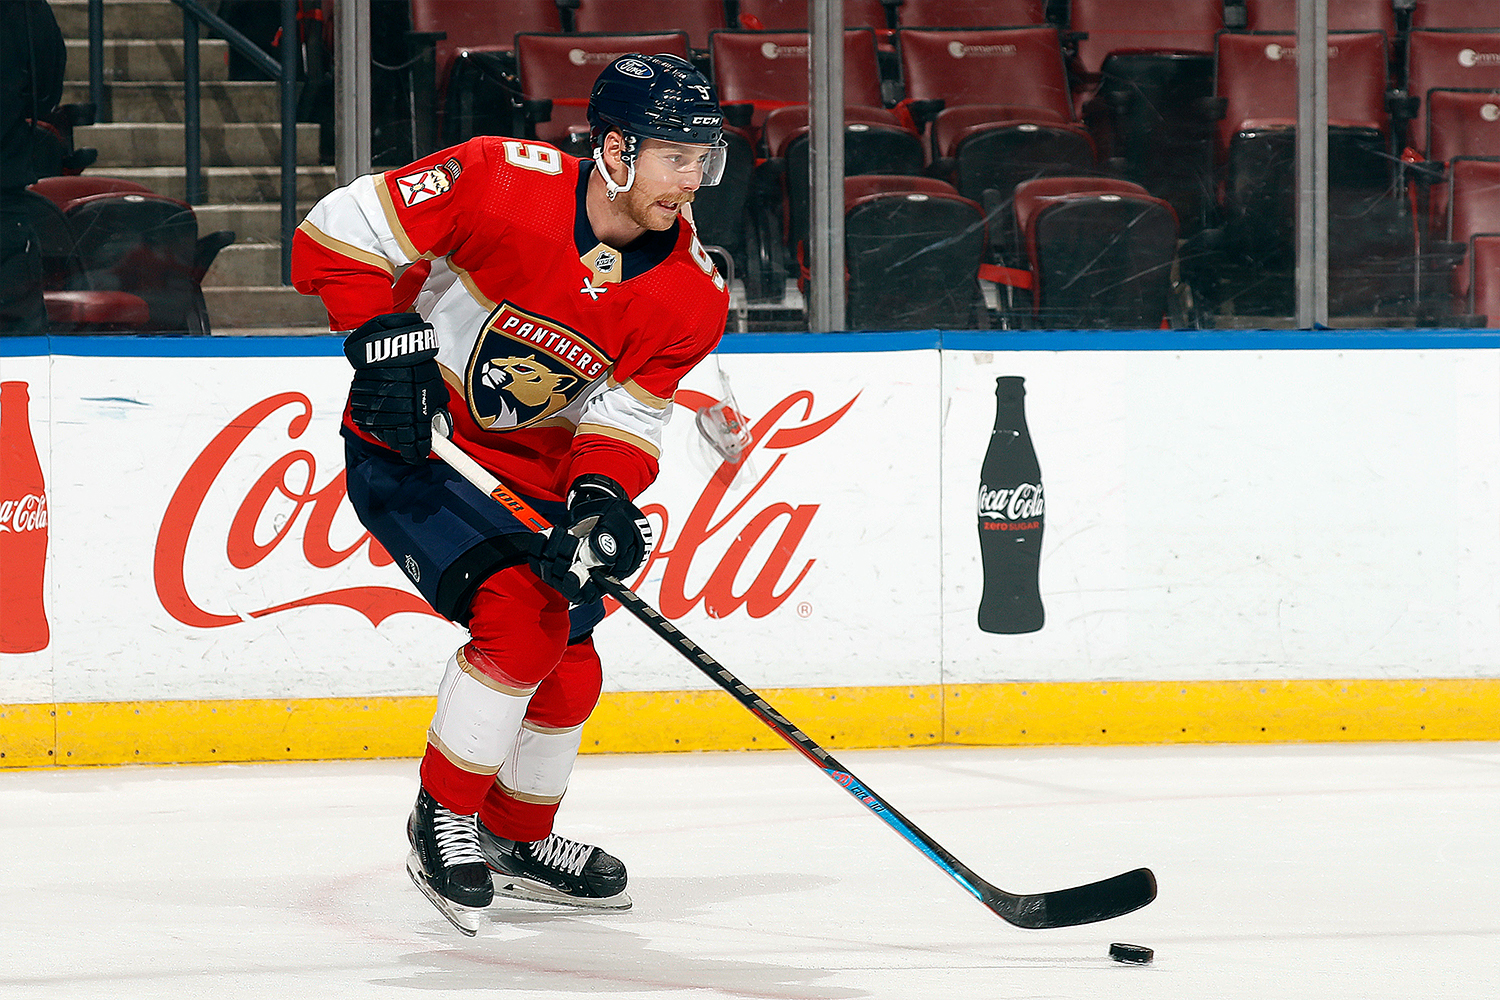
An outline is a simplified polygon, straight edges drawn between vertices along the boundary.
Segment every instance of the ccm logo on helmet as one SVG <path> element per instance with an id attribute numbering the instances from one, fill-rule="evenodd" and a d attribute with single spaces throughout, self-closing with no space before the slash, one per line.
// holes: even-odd
<path id="1" fill-rule="evenodd" d="M 654 70 L 647 64 L 642 61 L 634 59 L 625 59 L 615 63 L 615 68 L 625 75 L 640 79 L 646 79 L 654 76 Z"/>

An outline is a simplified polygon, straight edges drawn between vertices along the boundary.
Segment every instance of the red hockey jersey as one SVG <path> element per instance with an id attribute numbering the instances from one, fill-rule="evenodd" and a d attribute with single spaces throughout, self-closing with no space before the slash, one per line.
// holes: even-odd
<path id="1" fill-rule="evenodd" d="M 573 478 L 586 473 L 607 474 L 635 496 L 654 480 L 671 399 L 682 377 L 717 346 L 727 319 L 728 289 L 688 223 L 644 236 L 623 253 L 596 240 L 587 219 L 583 198 L 592 165 L 536 141 L 482 136 L 399 169 L 363 177 L 321 199 L 295 233 L 291 276 L 298 291 L 321 296 L 335 331 L 349 331 L 377 314 L 415 310 L 434 325 L 458 444 L 508 484 L 532 496 L 560 499 Z"/>

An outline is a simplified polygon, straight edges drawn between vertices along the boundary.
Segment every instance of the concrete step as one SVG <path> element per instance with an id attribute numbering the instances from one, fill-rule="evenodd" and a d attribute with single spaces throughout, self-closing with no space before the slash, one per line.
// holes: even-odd
<path id="1" fill-rule="evenodd" d="M 204 287 L 204 294 L 210 317 L 212 331 L 226 330 L 303 328 L 313 332 L 327 333 L 327 315 L 319 298 L 300 295 L 294 288 L 279 285 L 272 286 L 248 287 Z"/>
<path id="2" fill-rule="evenodd" d="M 244 204 L 267 203 L 280 205 L 280 169 L 275 166 L 252 166 L 248 167 L 206 167 L 201 174 L 204 204 Z M 185 175 L 182 165 L 172 166 L 130 167 L 97 166 L 89 169 L 89 173 L 132 180 L 142 184 L 159 194 L 180 199 L 185 195 Z M 299 204 L 314 202 L 337 187 L 335 168 L 331 166 L 302 166 L 297 171 L 297 197 Z"/>
<path id="3" fill-rule="evenodd" d="M 183 10 L 169 0 L 103 0 L 103 30 L 106 38 L 160 39 L 181 38 L 184 30 Z M 51 0 L 50 4 L 65 39 L 88 39 L 88 0 Z"/>
<path id="4" fill-rule="evenodd" d="M 118 123 L 82 127 L 74 130 L 74 145 L 99 149 L 95 172 L 106 173 L 115 167 L 180 165 L 184 163 L 184 126 L 179 123 Z M 201 153 L 203 166 L 248 166 L 280 164 L 280 127 L 276 125 L 248 123 L 202 125 L 201 132 Z M 302 122 L 296 126 L 298 164 L 314 165 L 318 164 L 320 125 Z"/>
<path id="5" fill-rule="evenodd" d="M 281 278 L 281 248 L 279 240 L 275 242 L 237 242 L 222 249 L 202 281 L 203 287 L 225 288 L 279 285 Z M 206 231 L 200 225 L 200 232 Z"/>
<path id="6" fill-rule="evenodd" d="M 102 48 L 105 81 L 180 81 L 184 78 L 181 35 L 179 30 L 172 38 L 106 38 Z M 201 39 L 199 44 L 200 56 L 200 80 L 227 80 L 229 43 L 218 39 Z M 67 66 L 69 79 L 81 83 L 86 92 L 89 62 L 89 47 L 86 31 L 77 37 L 67 37 Z M 54 3 L 54 9 L 61 5 Z"/>
<path id="7" fill-rule="evenodd" d="M 235 231 L 237 244 L 272 244 L 279 247 L 281 218 L 279 203 L 269 202 L 238 204 L 207 204 L 195 206 L 200 234 L 221 230 Z M 300 223 L 312 206 L 312 202 L 302 202 L 297 207 L 297 218 Z M 274 278 L 279 282 L 279 271 Z M 256 284 L 275 282 L 250 282 Z"/>
<path id="8" fill-rule="evenodd" d="M 129 123 L 181 123 L 184 119 L 184 85 L 180 82 L 115 81 L 104 86 L 104 101 L 97 118 L 102 122 Z M 279 87 L 276 83 L 248 81 L 209 81 L 200 84 L 200 121 L 204 126 L 230 123 L 277 123 L 280 115 Z M 91 91 L 85 82 L 65 86 L 63 103 L 87 102 Z"/>

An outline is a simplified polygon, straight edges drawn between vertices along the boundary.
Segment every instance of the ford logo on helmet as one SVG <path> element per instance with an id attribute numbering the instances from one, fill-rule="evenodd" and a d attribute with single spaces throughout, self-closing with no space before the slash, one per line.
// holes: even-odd
<path id="1" fill-rule="evenodd" d="M 621 74 L 640 79 L 647 79 L 654 75 L 653 69 L 646 63 L 638 59 L 626 58 L 616 63 L 615 67 Z"/>

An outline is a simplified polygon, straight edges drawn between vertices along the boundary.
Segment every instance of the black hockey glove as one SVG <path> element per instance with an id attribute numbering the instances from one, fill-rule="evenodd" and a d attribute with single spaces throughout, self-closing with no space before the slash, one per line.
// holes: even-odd
<path id="1" fill-rule="evenodd" d="M 347 336 L 343 350 L 355 370 L 350 393 L 350 414 L 355 425 L 397 452 L 409 464 L 418 464 L 427 459 L 431 446 L 431 425 L 434 415 L 445 408 L 448 393 L 436 361 L 437 341 L 433 328 L 415 313 L 377 315 Z"/>
<path id="2" fill-rule="evenodd" d="M 575 604 L 588 604 L 600 599 L 602 592 L 589 575 L 589 569 L 596 567 L 617 578 L 629 574 L 641 565 L 652 546 L 653 529 L 649 520 L 626 496 L 621 485 L 606 476 L 586 475 L 574 480 L 567 499 L 568 521 L 552 528 L 538 556 L 532 557 L 531 564 L 539 576 Z"/>

